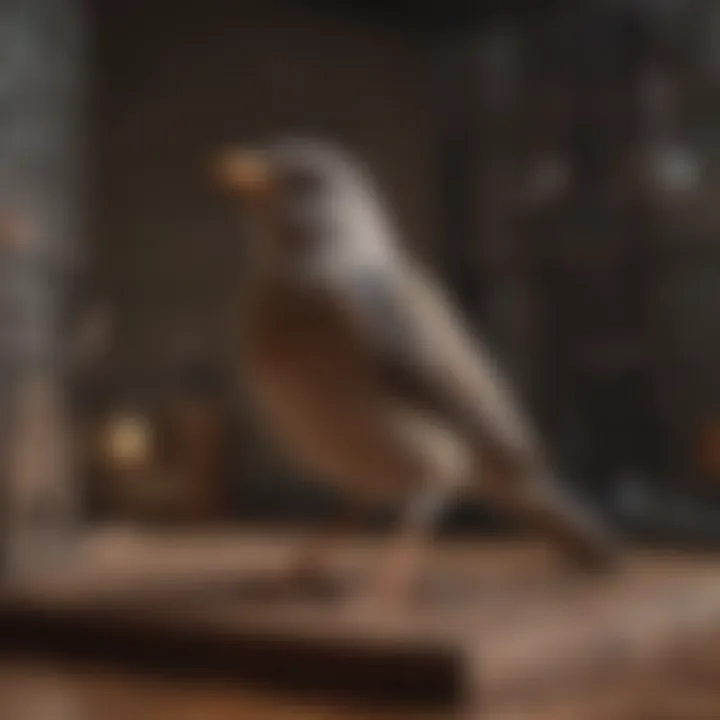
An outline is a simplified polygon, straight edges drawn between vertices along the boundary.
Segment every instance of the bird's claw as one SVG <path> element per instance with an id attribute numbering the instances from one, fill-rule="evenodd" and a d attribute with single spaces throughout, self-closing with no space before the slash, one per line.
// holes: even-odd
<path id="1" fill-rule="evenodd" d="M 372 610 L 380 612 L 386 612 L 403 611 L 411 606 L 416 597 L 417 583 L 417 575 L 408 564 L 403 562 L 392 562 L 381 572 L 371 577 L 365 586 L 354 598 L 352 603 L 359 610 Z"/>
<path id="2" fill-rule="evenodd" d="M 568 561 L 573 568 L 579 571 L 587 573 L 600 573 L 609 572 L 617 569 L 621 564 L 623 555 L 620 547 L 613 543 L 604 543 L 606 544 L 597 545 L 590 547 L 585 547 L 573 548 L 568 557 Z"/>

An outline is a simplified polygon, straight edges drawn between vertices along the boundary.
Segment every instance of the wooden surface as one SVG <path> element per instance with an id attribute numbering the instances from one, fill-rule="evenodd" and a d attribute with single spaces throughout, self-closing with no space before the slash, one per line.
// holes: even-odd
<path id="1" fill-rule="evenodd" d="M 362 708 L 321 697 L 298 697 L 291 694 L 270 694 L 229 683 L 183 683 L 69 667 L 55 663 L 28 663 L 0 664 L 0 704 L 3 720 L 319 720 L 447 720 L 454 715 L 448 712 L 407 711 L 396 708 Z"/>
<path id="2" fill-rule="evenodd" d="M 194 672 L 186 662 L 194 658 L 207 675 L 232 673 L 278 687 L 308 688 L 320 693 L 348 693 L 387 702 L 391 700 L 482 709 L 488 717 L 642 717 L 637 714 L 622 715 L 622 703 L 635 713 L 665 697 L 657 713 L 691 700 L 712 707 L 707 697 L 719 674 L 714 669 L 720 632 L 720 572 L 715 558 L 637 552 L 622 571 L 611 577 L 570 575 L 539 547 L 481 542 L 443 543 L 429 563 L 427 582 L 412 611 L 378 615 L 350 612 L 340 603 L 261 598 L 249 591 L 251 580 L 283 568 L 298 538 L 290 533 L 214 533 L 199 537 L 108 532 L 90 537 L 79 551 L 76 570 L 5 592 L 0 608 L 0 626 L 6 651 L 12 638 L 17 646 L 55 637 L 55 651 L 63 655 L 82 646 L 86 662 L 100 657 L 101 644 L 121 650 L 125 660 L 143 655 L 145 671 L 179 663 L 184 674 Z M 336 548 L 337 569 L 358 577 L 379 549 L 374 542 L 358 540 Z M 720 702 L 716 715 L 655 714 L 651 717 L 720 717 Z"/>

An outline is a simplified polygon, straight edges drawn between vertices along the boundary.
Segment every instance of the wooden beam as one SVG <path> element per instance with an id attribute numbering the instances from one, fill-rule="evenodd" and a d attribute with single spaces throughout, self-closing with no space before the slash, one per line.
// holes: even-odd
<path id="1" fill-rule="evenodd" d="M 683 667 L 714 672 L 720 629 L 720 577 L 715 556 L 634 552 L 624 569 L 611 576 L 579 576 L 565 572 L 536 546 L 471 542 L 442 544 L 436 552 L 425 589 L 416 606 L 399 612 L 349 612 L 343 604 L 257 592 L 273 585 L 256 581 L 282 567 L 295 546 L 292 533 L 231 533 L 221 534 L 144 534 L 88 537 L 81 562 L 71 572 L 26 584 L 22 589 L 0 595 L 0 651 L 117 667 L 127 671 L 194 678 L 222 678 L 368 702 L 471 707 L 492 717 L 550 717 L 539 710 L 567 705 L 578 707 L 576 717 L 584 717 L 610 694 L 636 692 L 639 710 L 653 700 L 642 692 L 653 677 L 665 686 L 682 684 Z M 354 538 L 338 546 L 338 572 L 355 572 L 358 560 L 371 559 L 377 547 L 366 538 Z M 699 690 L 709 690 L 710 680 L 700 682 Z"/>

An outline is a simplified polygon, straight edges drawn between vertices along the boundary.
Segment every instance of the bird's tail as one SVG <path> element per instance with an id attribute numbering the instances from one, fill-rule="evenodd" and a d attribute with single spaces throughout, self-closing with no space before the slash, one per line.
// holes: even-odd
<path id="1" fill-rule="evenodd" d="M 528 530 L 536 532 L 561 549 L 573 564 L 581 568 L 596 569 L 613 566 L 621 555 L 621 542 L 594 511 L 551 475 L 543 473 L 533 474 L 523 474 L 522 476 L 504 479 L 502 483 L 493 483 L 489 489 L 492 501 L 502 510 Z"/>

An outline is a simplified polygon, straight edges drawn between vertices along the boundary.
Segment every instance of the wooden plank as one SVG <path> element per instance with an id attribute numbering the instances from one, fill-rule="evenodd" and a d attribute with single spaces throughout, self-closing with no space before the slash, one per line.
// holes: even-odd
<path id="1" fill-rule="evenodd" d="M 82 568 L 44 585 L 19 587 L 0 596 L 0 632 L 5 650 L 33 649 L 98 659 L 156 673 L 229 677 L 380 702 L 398 701 L 404 704 L 474 704 L 500 715 L 528 706 L 538 709 L 600 700 L 614 687 L 627 703 L 643 703 L 642 687 L 649 677 L 673 678 L 678 657 L 699 661 L 720 649 L 720 573 L 713 558 L 637 552 L 622 571 L 612 577 L 570 575 L 538 547 L 482 543 L 444 544 L 431 560 L 427 587 L 411 612 L 355 614 L 346 605 L 279 597 L 258 596 L 255 580 L 280 568 L 291 554 L 296 538 L 291 534 L 229 534 L 184 539 L 180 536 L 100 539 L 86 547 Z M 357 539 L 338 548 L 338 564 L 352 574 L 372 557 L 376 543 Z"/>
<path id="2" fill-rule="evenodd" d="M 252 560 L 238 573 L 236 557 L 269 560 L 270 573 L 293 544 L 291 538 L 237 538 L 198 543 L 196 547 L 169 550 L 175 557 L 162 572 L 139 560 L 136 565 L 119 560 L 125 553 L 99 552 L 94 560 L 115 556 L 119 562 L 93 571 L 86 567 L 54 577 L 42 585 L 26 584 L 6 591 L 0 599 L 0 635 L 4 652 L 28 651 L 91 659 L 153 673 L 199 677 L 227 677 L 351 697 L 362 701 L 431 705 L 457 702 L 461 693 L 461 656 L 458 647 L 442 636 L 412 622 L 396 623 L 351 615 L 344 608 L 282 599 L 269 603 L 257 600 L 264 577 L 252 568 Z M 125 546 L 125 552 L 144 548 L 146 560 L 154 555 L 143 540 Z M 158 542 L 158 556 L 163 556 L 162 541 Z M 207 568 L 197 567 L 204 558 Z M 178 557 L 187 561 L 185 569 Z"/>

